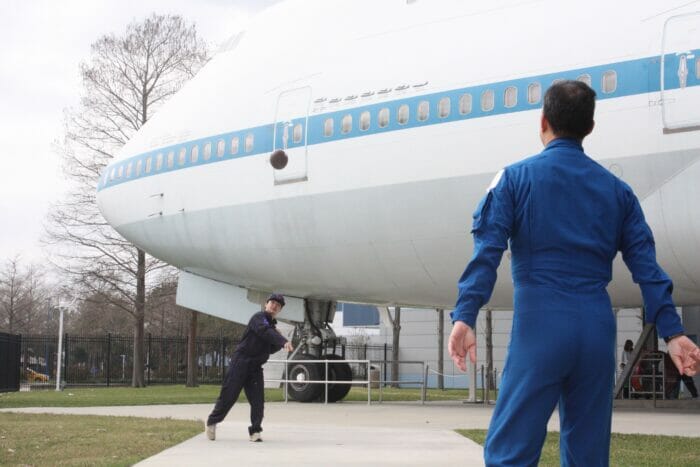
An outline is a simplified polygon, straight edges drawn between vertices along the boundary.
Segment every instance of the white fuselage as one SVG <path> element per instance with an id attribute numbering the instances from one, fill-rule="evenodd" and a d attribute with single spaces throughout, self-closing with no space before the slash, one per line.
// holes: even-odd
<path id="1" fill-rule="evenodd" d="M 659 262 L 674 280 L 677 304 L 700 304 L 700 130 L 700 61 L 700 33 L 688 25 L 700 22 L 690 6 L 682 9 L 663 1 L 574 3 L 549 1 L 443 2 L 367 1 L 289 1 L 264 12 L 141 129 L 106 170 L 99 186 L 98 201 L 105 218 L 125 237 L 154 256 L 195 274 L 246 288 L 278 291 L 292 296 L 373 303 L 451 308 L 456 296 L 456 282 L 471 254 L 471 214 L 498 169 L 542 150 L 538 135 L 542 96 L 553 79 L 589 76 L 598 96 L 595 132 L 584 141 L 585 152 L 634 187 L 656 238 Z M 619 260 L 609 290 L 615 306 L 639 305 L 642 298 Z M 490 305 L 495 308 L 511 308 L 512 285 L 506 253 Z M 290 158 L 287 168 L 275 171 L 268 162 L 271 151 L 284 147 Z"/>

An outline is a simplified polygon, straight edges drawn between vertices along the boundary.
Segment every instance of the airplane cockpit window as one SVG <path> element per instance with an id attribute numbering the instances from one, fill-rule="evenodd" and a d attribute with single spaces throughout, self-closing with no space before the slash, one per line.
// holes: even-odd
<path id="1" fill-rule="evenodd" d="M 145 167 L 145 173 L 149 173 L 151 172 L 152 162 L 152 158 L 149 156 L 150 157 L 146 158 Z"/>
<path id="2" fill-rule="evenodd" d="M 239 149 L 239 137 L 236 136 L 231 139 L 231 155 L 234 155 L 238 153 Z"/>
<path id="3" fill-rule="evenodd" d="M 388 108 L 381 108 L 378 114 L 378 124 L 380 128 L 384 128 L 389 125 L 390 116 L 390 112 Z"/>
<path id="4" fill-rule="evenodd" d="M 167 156 L 167 167 L 169 168 L 173 168 L 174 162 L 174 151 L 170 151 Z"/>
<path id="5" fill-rule="evenodd" d="M 371 121 L 370 113 L 369 111 L 365 111 L 361 113 L 360 118 L 360 130 L 365 131 L 369 129 Z"/>
<path id="6" fill-rule="evenodd" d="M 130 162 L 127 164 L 126 171 L 126 176 L 127 178 L 131 177 L 132 171 L 132 162 Z"/>
<path id="7" fill-rule="evenodd" d="M 602 80 L 602 89 L 603 93 L 612 93 L 616 90 L 617 84 L 617 76 L 616 71 L 610 70 L 603 73 Z"/>
<path id="8" fill-rule="evenodd" d="M 245 140 L 245 152 L 251 152 L 253 148 L 254 144 L 254 134 L 250 133 L 246 135 Z"/>
<path id="9" fill-rule="evenodd" d="M 440 118 L 445 118 L 449 116 L 450 115 L 451 107 L 451 102 L 449 97 L 445 97 L 441 99 L 440 100 L 438 104 L 438 114 Z"/>
<path id="10" fill-rule="evenodd" d="M 420 121 L 424 121 L 428 119 L 429 115 L 429 101 L 421 101 L 418 106 L 418 120 Z"/>
<path id="11" fill-rule="evenodd" d="M 398 123 L 402 125 L 407 123 L 409 119 L 409 114 L 410 114 L 408 105 L 404 104 L 399 107 L 397 114 L 397 119 Z"/>
<path id="12" fill-rule="evenodd" d="M 510 86 L 505 89 L 504 96 L 504 106 L 507 108 L 511 108 L 517 106 L 517 88 L 513 86 Z"/>
<path id="13" fill-rule="evenodd" d="M 578 75 L 577 80 L 586 84 L 590 87 L 591 85 L 592 87 L 592 80 L 590 75 L 588 74 L 583 74 L 579 76 Z"/>
<path id="14" fill-rule="evenodd" d="M 191 150 L 190 159 L 191 163 L 196 163 L 198 160 L 199 153 L 199 149 L 198 145 L 194 145 Z"/>
<path id="15" fill-rule="evenodd" d="M 205 161 L 210 159 L 211 157 L 211 152 L 212 146 L 210 142 L 206 143 L 203 149 L 203 158 Z"/>
<path id="16" fill-rule="evenodd" d="M 484 91 L 481 96 L 481 111 L 490 111 L 494 109 L 494 91 L 489 89 Z"/>
<path id="17" fill-rule="evenodd" d="M 303 127 L 301 123 L 298 123 L 294 125 L 292 133 L 293 138 L 293 142 L 296 144 L 301 142 L 302 141 L 303 133 Z"/>
<path id="18" fill-rule="evenodd" d="M 225 148 L 225 141 L 222 139 L 220 139 L 217 143 L 217 157 L 221 158 L 222 157 L 224 156 Z"/>
<path id="19" fill-rule="evenodd" d="M 186 158 L 186 147 L 185 149 L 184 147 L 180 149 L 178 156 L 178 164 L 181 166 L 185 164 Z"/>
<path id="20" fill-rule="evenodd" d="M 324 135 L 325 137 L 329 137 L 333 135 L 334 129 L 334 122 L 333 118 L 327 118 L 324 122 Z"/>
<path id="21" fill-rule="evenodd" d="M 541 85 L 539 82 L 535 82 L 528 85 L 528 104 L 534 104 L 538 103 L 541 99 Z"/>
<path id="22" fill-rule="evenodd" d="M 344 116 L 341 122 L 341 132 L 342 134 L 346 134 L 350 132 L 352 128 L 352 115 L 349 114 Z"/>
<path id="23" fill-rule="evenodd" d="M 472 109 L 472 98 L 471 94 L 467 93 L 461 96 L 459 100 L 459 111 L 461 115 L 465 115 L 471 113 Z"/>
<path id="24" fill-rule="evenodd" d="M 135 172 L 135 176 L 137 176 L 137 177 L 141 174 L 143 161 L 140 159 L 139 159 L 136 164 Z"/>
<path id="25" fill-rule="evenodd" d="M 156 156 L 156 169 L 157 171 L 161 170 L 163 162 L 163 155 L 164 154 L 160 153 Z"/>

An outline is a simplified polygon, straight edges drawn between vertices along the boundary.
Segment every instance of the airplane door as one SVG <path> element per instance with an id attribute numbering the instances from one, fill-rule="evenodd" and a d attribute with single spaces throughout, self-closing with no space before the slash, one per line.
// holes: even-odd
<path id="1" fill-rule="evenodd" d="M 673 16 L 667 20 L 664 26 L 661 60 L 661 99 L 663 108 L 662 115 L 664 132 L 700 130 L 700 73 L 700 50 L 692 48 L 700 45 L 700 12 Z"/>
<path id="2" fill-rule="evenodd" d="M 275 184 L 300 182 L 308 180 L 307 161 L 307 133 L 308 115 L 311 96 L 311 87 L 307 86 L 282 92 L 278 98 L 276 109 L 274 124 L 273 151 L 280 149 L 286 153 L 288 158 L 286 166 L 280 169 L 272 168 Z"/>

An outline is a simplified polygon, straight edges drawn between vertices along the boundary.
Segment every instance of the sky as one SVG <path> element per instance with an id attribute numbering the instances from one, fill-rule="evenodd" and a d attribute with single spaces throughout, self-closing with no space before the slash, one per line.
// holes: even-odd
<path id="1" fill-rule="evenodd" d="M 79 64 L 90 59 L 90 45 L 105 34 L 122 35 L 130 22 L 143 20 L 151 14 L 178 14 L 196 26 L 198 32 L 212 50 L 242 28 L 248 19 L 278 0 L 0 0 L 0 149 L 0 264 L 19 255 L 21 263 L 42 263 L 46 256 L 40 240 L 51 203 L 60 201 L 66 190 L 59 154 L 53 147 L 63 136 L 63 110 L 70 107 L 77 107 L 81 90 Z"/>

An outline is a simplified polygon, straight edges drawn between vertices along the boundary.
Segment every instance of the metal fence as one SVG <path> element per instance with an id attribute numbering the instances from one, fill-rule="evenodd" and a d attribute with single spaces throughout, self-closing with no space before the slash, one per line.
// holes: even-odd
<path id="1" fill-rule="evenodd" d="M 18 391 L 20 387 L 20 359 L 21 337 L 22 336 L 4 333 L 0 333 L 0 392 Z"/>
<path id="2" fill-rule="evenodd" d="M 133 370 L 133 337 L 108 334 L 104 336 L 75 336 L 66 334 L 63 339 L 63 357 L 62 378 L 67 386 L 108 386 L 131 385 Z M 144 350 L 145 354 L 144 377 L 146 384 L 172 384 L 185 383 L 187 372 L 187 337 L 155 337 L 148 334 L 144 340 Z M 55 386 L 58 338 L 54 336 L 42 336 L 31 335 L 22 337 L 21 352 L 22 382 L 34 388 Z M 224 336 L 221 337 L 199 337 L 196 341 L 196 360 L 198 364 L 198 383 L 221 383 L 229 359 L 224 357 L 237 343 Z"/>

